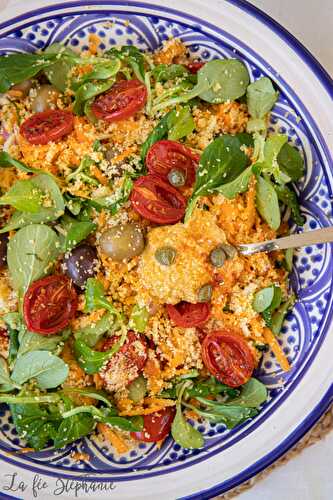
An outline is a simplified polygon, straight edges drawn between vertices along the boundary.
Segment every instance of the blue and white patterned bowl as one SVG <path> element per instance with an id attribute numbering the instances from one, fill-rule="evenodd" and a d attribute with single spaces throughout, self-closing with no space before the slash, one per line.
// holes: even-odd
<path id="1" fill-rule="evenodd" d="M 198 425 L 205 437 L 205 449 L 192 451 L 182 449 L 169 438 L 161 448 L 144 443 L 120 458 L 94 438 L 86 438 L 60 451 L 46 450 L 42 452 L 21 454 L 14 453 L 26 444 L 18 438 L 6 407 L 1 408 L 0 454 L 8 474 L 18 473 L 17 479 L 26 482 L 26 491 L 11 489 L 20 498 L 33 498 L 32 482 L 38 473 L 46 485 L 38 492 L 38 498 L 50 498 L 54 494 L 84 498 L 160 499 L 183 498 L 210 498 L 244 481 L 274 461 L 300 438 L 320 416 L 330 403 L 333 395 L 331 365 L 333 346 L 332 316 L 333 310 L 332 282 L 333 258 L 331 245 L 316 245 L 297 252 L 291 283 L 299 299 L 283 328 L 280 342 L 292 365 L 292 371 L 283 374 L 272 353 L 266 354 L 257 375 L 269 387 L 270 399 L 256 418 L 228 432 L 222 424 Z M 306 164 L 306 176 L 297 186 L 306 223 L 305 230 L 332 225 L 333 164 L 329 149 L 332 144 L 332 107 L 333 83 L 308 52 L 289 34 L 265 15 L 242 0 L 200 2 L 188 0 L 180 8 L 175 1 L 126 2 L 109 0 L 64 1 L 41 0 L 28 2 L 35 9 L 27 12 L 25 2 L 14 3 L 3 13 L 0 28 L 0 53 L 34 51 L 55 42 L 61 42 L 78 50 L 86 48 L 89 34 L 94 32 L 100 37 L 102 50 L 114 44 L 133 44 L 144 50 L 154 50 L 170 36 L 178 36 L 188 45 L 193 56 L 206 60 L 216 57 L 237 57 L 244 61 L 252 77 L 269 76 L 280 90 L 280 97 L 271 118 L 271 128 L 288 134 L 290 140 L 302 150 Z M 89 463 L 77 463 L 70 458 L 73 451 L 86 452 L 90 458 Z M 8 490 L 11 476 L 7 476 L 6 483 L 0 484 L 2 491 Z"/>

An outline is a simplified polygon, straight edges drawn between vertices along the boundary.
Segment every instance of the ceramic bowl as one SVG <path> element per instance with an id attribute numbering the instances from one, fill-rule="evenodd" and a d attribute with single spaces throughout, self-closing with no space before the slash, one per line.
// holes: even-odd
<path id="1" fill-rule="evenodd" d="M 7 492 L 20 498 L 33 498 L 33 478 L 37 475 L 47 484 L 38 491 L 38 498 L 50 498 L 54 495 L 84 498 L 158 499 L 188 498 L 205 499 L 226 491 L 247 479 L 269 465 L 295 444 L 327 408 L 332 399 L 333 306 L 332 283 L 332 245 L 317 245 L 304 248 L 296 253 L 291 281 L 299 300 L 285 322 L 279 342 L 293 367 L 289 373 L 282 372 L 272 353 L 265 354 L 257 375 L 269 388 L 269 399 L 258 416 L 230 431 L 220 424 L 196 424 L 205 437 L 205 448 L 198 450 L 184 450 L 169 437 L 160 449 L 153 445 L 144 443 L 120 458 L 94 438 L 85 438 L 61 450 L 20 454 L 14 453 L 26 444 L 18 438 L 6 406 L 1 407 L 0 455 L 6 473 L 14 474 L 27 485 L 25 492 L 13 489 Z M 87 48 L 89 34 L 96 33 L 101 40 L 100 48 L 104 49 L 116 44 L 132 44 L 143 50 L 154 50 L 171 36 L 178 37 L 188 46 L 192 55 L 205 61 L 217 57 L 236 57 L 245 62 L 252 79 L 269 76 L 280 90 L 280 97 L 272 113 L 270 128 L 288 134 L 290 141 L 303 151 L 307 174 L 296 187 L 306 221 L 303 231 L 332 225 L 333 162 L 329 152 L 332 147 L 332 81 L 310 54 L 283 28 L 246 2 L 236 0 L 203 2 L 188 0 L 182 3 L 170 0 L 145 2 L 106 0 L 67 1 L 60 3 L 48 0 L 11 3 L 2 14 L 0 28 L 0 49 L 2 53 L 34 51 L 58 41 L 78 51 Z M 89 462 L 74 462 L 71 457 L 73 450 L 89 454 Z M 2 490 L 6 490 L 9 480 L 8 476 Z"/>

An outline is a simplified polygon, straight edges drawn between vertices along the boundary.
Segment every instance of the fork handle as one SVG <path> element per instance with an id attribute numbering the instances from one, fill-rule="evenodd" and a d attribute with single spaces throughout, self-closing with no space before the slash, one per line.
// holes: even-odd
<path id="1" fill-rule="evenodd" d="M 246 244 L 242 245 L 238 245 L 237 250 L 244 255 L 249 255 L 260 252 L 268 252 L 276 250 L 281 250 L 290 248 L 294 248 L 322 243 L 333 242 L 333 225 L 322 229 L 305 232 L 259 243 Z"/>

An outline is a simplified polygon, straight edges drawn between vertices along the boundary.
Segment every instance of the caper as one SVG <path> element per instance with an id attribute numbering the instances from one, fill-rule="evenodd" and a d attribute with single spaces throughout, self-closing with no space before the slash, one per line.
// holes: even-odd
<path id="1" fill-rule="evenodd" d="M 176 257 L 177 252 L 173 247 L 169 246 L 165 246 L 156 250 L 155 254 L 155 258 L 161 265 L 168 266 L 172 265 Z"/>
<path id="2" fill-rule="evenodd" d="M 209 257 L 212 265 L 217 268 L 222 267 L 226 259 L 226 255 L 222 247 L 218 246 L 212 250 Z"/>
<path id="3" fill-rule="evenodd" d="M 217 268 L 222 267 L 226 259 L 230 259 L 235 257 L 237 255 L 237 251 L 236 248 L 228 244 L 220 244 L 211 251 L 209 258 L 212 265 Z"/>
<path id="4" fill-rule="evenodd" d="M 56 88 L 49 84 L 45 84 L 40 86 L 36 91 L 36 95 L 32 101 L 32 106 L 31 104 L 32 110 L 36 113 L 43 112 L 50 109 L 55 106 L 56 102 L 58 98 L 59 94 Z"/>
<path id="5" fill-rule="evenodd" d="M 201 302 L 209 302 L 211 298 L 212 294 L 213 288 L 211 284 L 207 283 L 200 288 L 198 292 L 198 301 Z"/>
<path id="6" fill-rule="evenodd" d="M 185 185 L 186 181 L 186 176 L 183 170 L 173 169 L 171 170 L 170 170 L 167 176 L 168 179 L 171 185 L 175 187 L 181 187 Z"/>
<path id="7" fill-rule="evenodd" d="M 223 250 L 225 252 L 226 256 L 228 259 L 232 259 L 232 258 L 236 257 L 237 253 L 237 249 L 233 246 L 228 244 L 221 244 L 220 246 Z"/>
<path id="8" fill-rule="evenodd" d="M 104 231 L 100 239 L 100 248 L 103 253 L 114 260 L 119 262 L 130 259 L 141 254 L 143 251 L 145 246 L 144 237 L 142 231 L 138 225 L 131 223 L 118 225 Z"/>

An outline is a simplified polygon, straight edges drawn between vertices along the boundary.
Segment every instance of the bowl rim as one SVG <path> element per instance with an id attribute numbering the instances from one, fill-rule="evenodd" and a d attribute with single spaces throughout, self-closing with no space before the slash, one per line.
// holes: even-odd
<path id="1" fill-rule="evenodd" d="M 308 432 L 308 431 L 319 419 L 331 403 L 333 399 L 333 382 L 320 401 L 307 416 L 286 439 L 262 458 L 232 478 L 207 489 L 181 498 L 186 499 L 208 499 L 216 495 L 226 492 L 254 476 L 277 460 Z M 267 14 L 257 7 L 251 4 L 246 0 L 224 0 L 254 17 L 260 21 L 268 27 L 284 41 L 288 44 L 291 48 L 311 70 L 318 79 L 327 92 L 329 96 L 333 97 L 333 80 L 324 68 L 302 43 L 297 40 L 292 34 Z M 10 25 L 19 18 L 15 17 L 8 20 L 0 24 L 0 29 L 3 29 L 6 25 Z M 75 1 L 67 1 L 63 3 L 63 7 L 69 7 L 78 3 Z M 35 15 L 39 11 L 45 11 L 46 7 L 42 7 L 33 11 Z M 143 2 L 130 2 L 130 3 L 148 5 Z M 60 5 L 60 2 L 53 2 L 53 4 Z M 19 16 L 21 20 L 25 16 Z M 172 10 L 167 6 L 167 10 Z M 100 2 L 92 2 L 96 4 Z M 31 15 L 31 11 L 27 15 Z"/>

